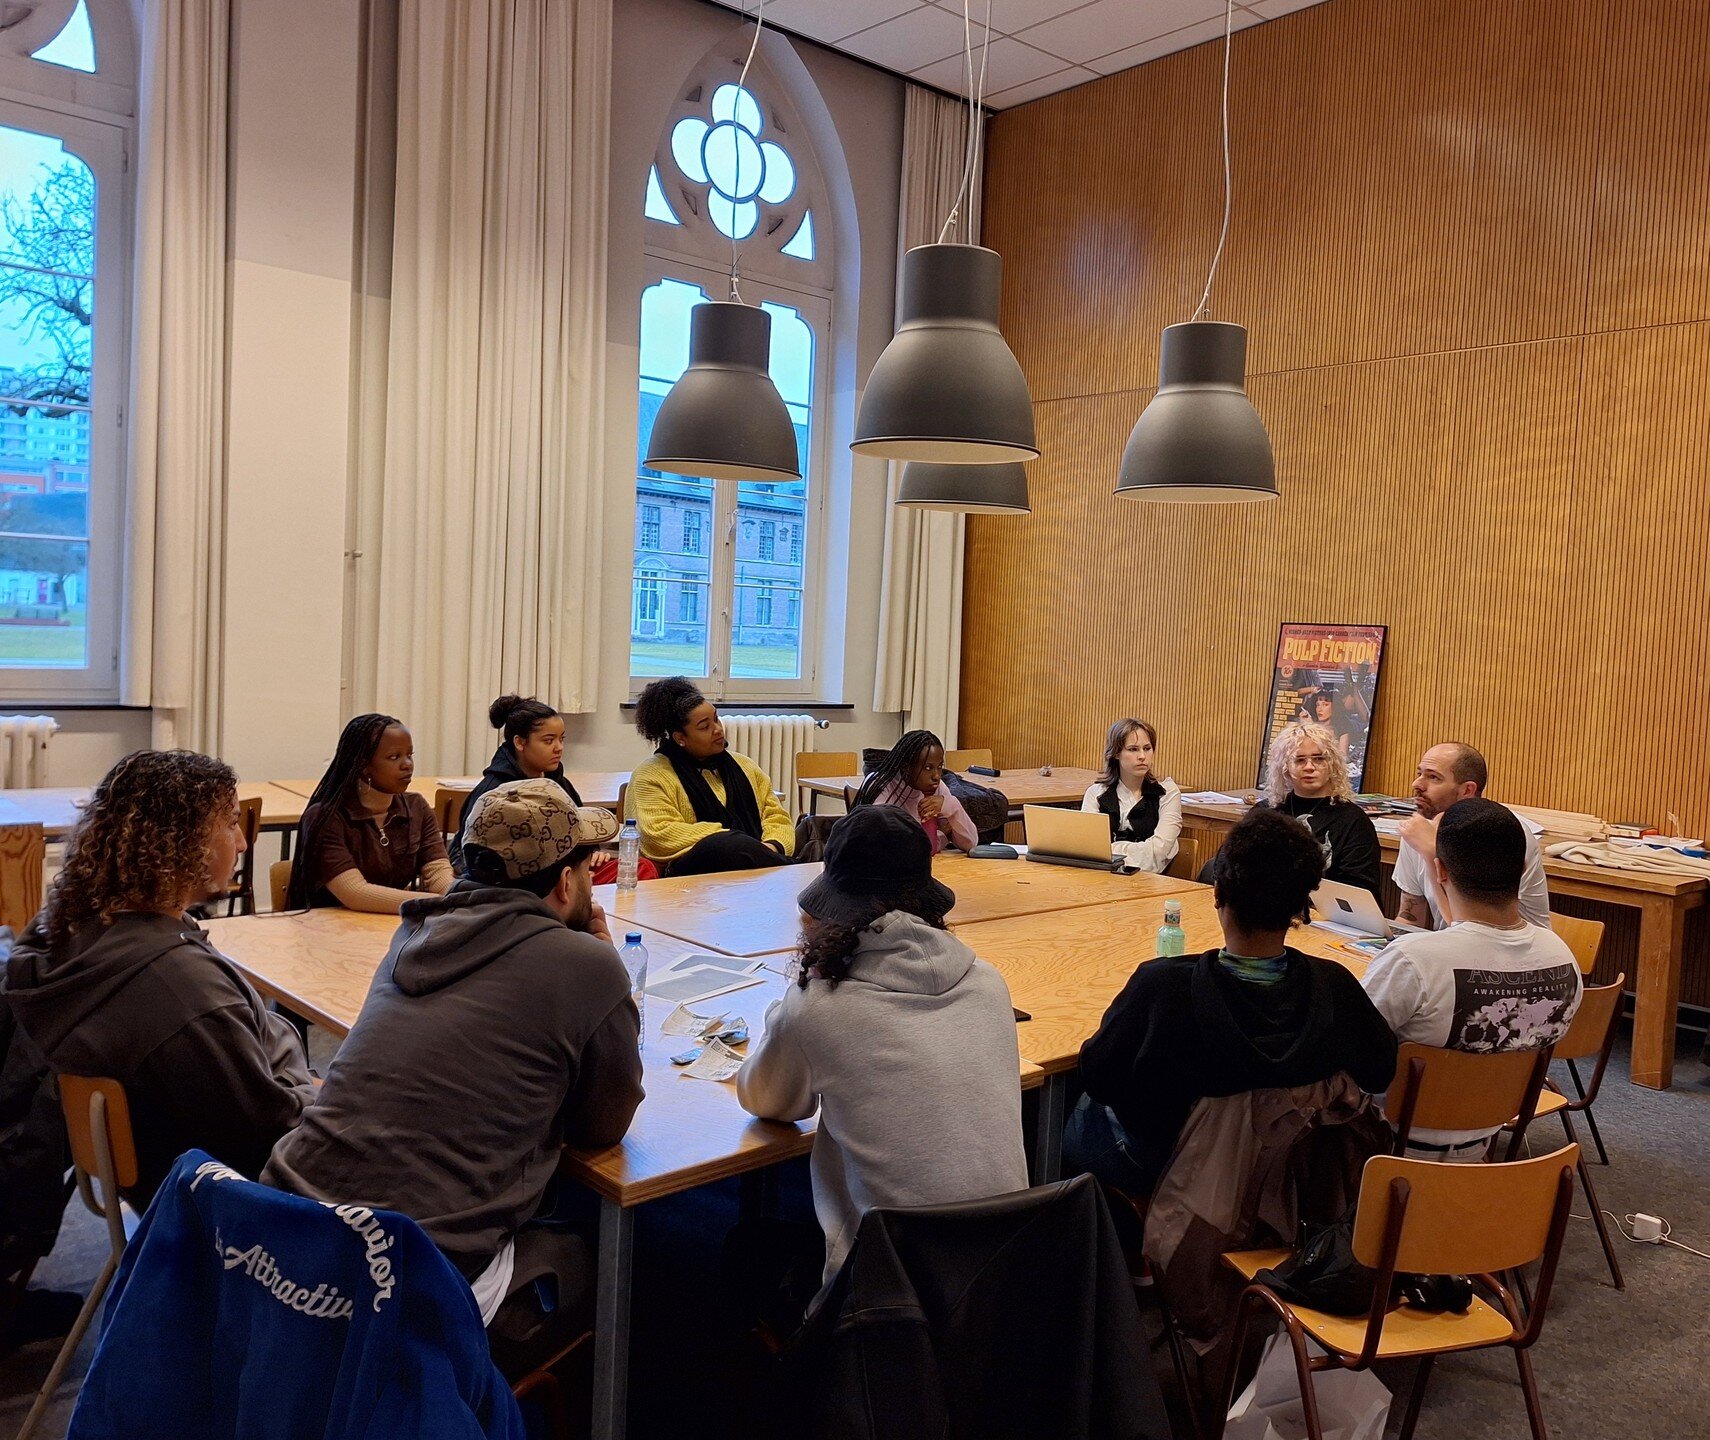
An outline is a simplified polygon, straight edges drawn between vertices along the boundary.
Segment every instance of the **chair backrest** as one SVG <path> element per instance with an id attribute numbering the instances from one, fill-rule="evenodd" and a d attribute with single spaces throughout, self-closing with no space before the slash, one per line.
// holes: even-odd
<path id="1" fill-rule="evenodd" d="M 271 864 L 269 871 L 269 880 L 272 911 L 281 912 L 288 908 L 288 896 L 293 864 L 292 860 L 286 859 Z"/>
<path id="2" fill-rule="evenodd" d="M 988 748 L 961 748 L 947 751 L 945 757 L 945 768 L 957 772 L 965 771 L 971 764 L 993 769 L 993 751 Z"/>
<path id="3" fill-rule="evenodd" d="M 461 832 L 464 809 L 472 791 L 468 789 L 439 786 L 435 791 L 433 806 L 436 822 L 441 833 L 448 836 Z"/>
<path id="4" fill-rule="evenodd" d="M 246 845 L 227 890 L 227 896 L 243 913 L 253 914 L 255 910 L 254 882 L 256 849 L 259 838 L 262 804 L 260 796 L 239 799 L 240 828 Z"/>
<path id="5" fill-rule="evenodd" d="M 8 925 L 20 935 L 42 905 L 46 842 L 39 822 L 0 826 L 0 924 Z"/>
<path id="6" fill-rule="evenodd" d="M 127 1097 L 122 1084 L 115 1079 L 61 1074 L 57 1080 L 74 1164 L 87 1176 L 99 1176 L 102 1168 L 97 1140 L 97 1127 L 103 1123 L 112 1164 L 113 1179 L 121 1191 L 135 1185 L 139 1175 Z M 93 1104 L 97 1096 L 104 1102 L 100 1108 Z M 104 1123 L 98 1119 L 104 1108 Z"/>
<path id="7" fill-rule="evenodd" d="M 1591 974 L 1598 959 L 1605 927 L 1603 922 L 1552 911 L 1550 917 L 1552 931 L 1568 944 L 1583 975 Z"/>
<path id="8" fill-rule="evenodd" d="M 1386 1098 L 1385 1113 L 1397 1130 L 1398 1155 L 1413 1129 L 1453 1131 L 1495 1130 L 1519 1117 L 1521 1130 L 1532 1116 L 1551 1056 L 1550 1048 L 1489 1053 L 1460 1051 L 1409 1043 L 1400 1046 L 1396 1076 Z"/>
<path id="9" fill-rule="evenodd" d="M 1191 880 L 1196 878 L 1199 868 L 1199 840 L 1192 836 L 1182 835 L 1177 841 L 1177 852 L 1163 872 L 1171 877 Z"/>
<path id="10" fill-rule="evenodd" d="M 1610 984 L 1583 988 L 1581 1001 L 1567 1032 L 1553 1048 L 1553 1058 L 1557 1060 L 1574 1060 L 1601 1055 L 1611 1042 L 1616 1018 L 1623 998 L 1625 977 L 1623 972 Z"/>
<path id="11" fill-rule="evenodd" d="M 627 791 L 629 782 L 625 781 L 620 784 L 618 791 L 616 805 L 614 813 L 620 823 L 628 817 L 626 813 Z"/>
<path id="12" fill-rule="evenodd" d="M 1405 1198 L 1405 1215 L 1393 1263 L 1396 1270 L 1429 1274 L 1491 1274 L 1517 1268 L 1545 1256 L 1558 1206 L 1570 1202 L 1579 1146 L 1571 1144 L 1548 1155 L 1522 1161 L 1476 1165 L 1455 1165 L 1389 1156 L 1373 1157 L 1364 1168 L 1353 1236 L 1354 1256 L 1371 1268 L 1380 1268 L 1391 1209 L 1399 1196 Z"/>
<path id="13" fill-rule="evenodd" d="M 795 760 L 796 779 L 801 780 L 854 775 L 858 773 L 858 755 L 852 751 L 812 751 L 796 753 Z"/>

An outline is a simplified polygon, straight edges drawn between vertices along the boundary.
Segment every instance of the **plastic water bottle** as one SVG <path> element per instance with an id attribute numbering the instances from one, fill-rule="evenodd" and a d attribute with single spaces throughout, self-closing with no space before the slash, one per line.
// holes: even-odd
<path id="1" fill-rule="evenodd" d="M 632 998 L 636 1005 L 640 1022 L 638 1039 L 643 1044 L 645 1039 L 645 1019 L 644 994 L 647 977 L 648 953 L 639 932 L 626 932 L 625 942 L 620 952 L 620 958 L 629 977 Z"/>
<path id="2" fill-rule="evenodd" d="M 1181 906 L 1179 900 L 1166 899 L 1164 903 L 1164 922 L 1157 932 L 1157 953 L 1159 957 L 1181 956 L 1185 954 L 1185 932 L 1181 924 Z"/>
<path id="3" fill-rule="evenodd" d="M 616 888 L 618 893 L 632 892 L 637 888 L 640 851 L 640 842 L 637 821 L 633 818 L 624 820 L 619 838 Z"/>

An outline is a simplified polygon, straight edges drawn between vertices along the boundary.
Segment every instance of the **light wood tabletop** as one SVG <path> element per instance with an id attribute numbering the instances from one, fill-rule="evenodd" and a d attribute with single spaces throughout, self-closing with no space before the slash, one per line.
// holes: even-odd
<path id="1" fill-rule="evenodd" d="M 964 774 L 967 781 L 1001 791 L 1014 809 L 1025 804 L 1067 805 L 1080 803 L 1087 788 L 1102 777 L 1100 772 L 1076 767 L 1055 767 L 1051 776 L 1042 776 L 1037 768 L 1005 770 L 995 777 L 976 774 Z M 846 786 L 860 786 L 863 776 L 848 776 L 802 779 L 798 782 L 805 790 L 841 799 Z"/>
<path id="2" fill-rule="evenodd" d="M 613 886 L 596 887 L 595 894 L 610 914 L 733 956 L 759 955 L 794 947 L 799 933 L 798 894 L 823 868 L 814 863 L 705 876 L 688 876 L 648 881 L 620 900 Z M 948 919 L 952 927 L 1064 908 L 1147 898 L 1199 888 L 1190 881 L 1149 874 L 1120 875 L 1105 871 L 1021 861 L 979 860 L 947 851 L 934 859 L 934 876 L 956 892 L 956 904 Z"/>
<path id="3" fill-rule="evenodd" d="M 50 841 L 60 840 L 72 829 L 91 793 L 91 787 L 48 787 L 32 789 L 11 789 L 0 791 L 0 800 L 4 805 L 0 818 L 5 823 L 36 823 L 42 825 L 45 838 Z M 261 826 L 267 829 L 292 828 L 300 822 L 305 802 L 303 797 L 282 786 L 268 782 L 239 782 L 238 790 L 239 799 L 259 798 L 262 803 Z"/>

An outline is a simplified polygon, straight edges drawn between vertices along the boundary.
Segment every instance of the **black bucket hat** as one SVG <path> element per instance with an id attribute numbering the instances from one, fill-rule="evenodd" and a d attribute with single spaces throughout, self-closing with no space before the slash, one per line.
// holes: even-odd
<path id="1" fill-rule="evenodd" d="M 859 930 L 889 911 L 902 910 L 929 920 L 941 920 L 955 905 L 954 891 L 931 877 L 932 845 L 920 823 L 899 806 L 864 804 L 836 823 L 826 843 L 823 872 L 799 893 L 799 908 L 819 921 Z"/>

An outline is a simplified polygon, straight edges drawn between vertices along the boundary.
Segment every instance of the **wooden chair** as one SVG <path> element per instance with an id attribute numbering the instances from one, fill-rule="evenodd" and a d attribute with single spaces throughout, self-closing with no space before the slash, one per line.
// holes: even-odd
<path id="1" fill-rule="evenodd" d="M 1598 958 L 1605 927 L 1603 922 L 1574 916 L 1552 911 L 1550 918 L 1552 931 L 1567 943 L 1572 952 L 1582 974 L 1589 976 L 1593 971 Z"/>
<path id="2" fill-rule="evenodd" d="M 797 785 L 796 801 L 799 812 L 802 796 L 802 780 L 846 776 L 859 773 L 858 755 L 851 751 L 797 752 L 795 759 L 795 773 Z M 817 814 L 817 804 L 821 796 L 820 791 L 810 791 L 808 795 L 807 814 Z"/>
<path id="3" fill-rule="evenodd" d="M 127 1240 L 121 1206 L 121 1191 L 137 1184 L 138 1168 L 127 1097 L 122 1085 L 113 1079 L 61 1075 L 58 1082 L 75 1171 L 77 1189 L 89 1211 L 107 1220 L 109 1253 L 16 1438 L 28 1440 L 36 1429 L 84 1335 L 101 1304 L 126 1249 Z M 95 1194 L 94 1181 L 100 1181 L 99 1197 Z"/>
<path id="4" fill-rule="evenodd" d="M 1199 869 L 1199 841 L 1196 837 L 1183 834 L 1177 840 L 1177 851 L 1163 873 L 1174 878 L 1193 880 L 1197 877 Z"/>
<path id="5" fill-rule="evenodd" d="M 227 916 L 236 914 L 253 915 L 257 912 L 254 884 L 256 849 L 260 832 L 261 800 L 258 796 L 239 800 L 240 826 L 245 842 L 245 849 L 239 859 L 237 868 L 224 894 L 210 904 L 225 903 Z"/>
<path id="6" fill-rule="evenodd" d="M 1523 1132 L 1535 1114 L 1553 1051 L 1549 1048 L 1488 1053 L 1469 1052 L 1407 1043 L 1400 1047 L 1396 1076 L 1386 1096 L 1386 1116 L 1396 1128 L 1394 1156 L 1405 1156 L 1414 1128 L 1448 1131 L 1499 1130 L 1510 1123 L 1515 1126 L 1507 1157 L 1512 1161 L 1518 1154 Z"/>
<path id="7" fill-rule="evenodd" d="M 944 764 L 945 769 L 958 772 L 965 771 L 971 764 L 993 769 L 993 751 L 989 748 L 965 748 L 946 751 Z"/>
<path id="8" fill-rule="evenodd" d="M 1571 1146 L 1532 1160 L 1486 1165 L 1450 1165 L 1386 1156 L 1373 1157 L 1365 1166 L 1353 1232 L 1354 1256 L 1376 1272 L 1373 1303 L 1365 1317 L 1337 1316 L 1291 1304 L 1254 1278 L 1259 1270 L 1280 1264 L 1291 1252 L 1275 1250 L 1226 1253 L 1224 1261 L 1248 1280 L 1235 1326 L 1236 1354 L 1241 1353 L 1252 1314 L 1268 1308 L 1282 1321 L 1296 1363 L 1308 1436 L 1323 1440 L 1312 1377 L 1317 1371 L 1369 1369 L 1374 1361 L 1419 1357 L 1399 1440 L 1411 1440 L 1435 1357 L 1446 1352 L 1507 1346 L 1513 1349 L 1534 1440 L 1547 1436 L 1529 1352 L 1541 1332 L 1571 1206 L 1578 1146 Z M 1388 1301 L 1396 1272 L 1467 1274 L 1495 1299 L 1494 1305 L 1477 1293 L 1465 1314 L 1423 1312 Z M 1497 1275 L 1542 1261 L 1535 1299 L 1525 1314 Z M 1310 1354 L 1305 1343 L 1309 1336 L 1328 1354 Z"/>
<path id="9" fill-rule="evenodd" d="M 628 782 L 626 781 L 619 785 L 615 811 L 613 812 L 621 824 L 627 817 L 625 812 L 627 798 Z"/>
<path id="10" fill-rule="evenodd" d="M 269 871 L 270 896 L 273 912 L 278 913 L 287 910 L 293 861 L 288 858 L 271 864 Z"/>
<path id="11" fill-rule="evenodd" d="M 21 934 L 42 906 L 46 849 L 42 826 L 38 822 L 0 826 L 0 924 L 9 925 L 15 933 Z"/>
<path id="12" fill-rule="evenodd" d="M 433 805 L 437 825 L 442 835 L 451 836 L 461 831 L 465 806 L 472 791 L 466 788 L 447 787 L 442 785 L 436 788 Z"/>
<path id="13" fill-rule="evenodd" d="M 1571 1116 L 1583 1113 L 1595 1139 L 1603 1164 L 1609 1164 L 1591 1109 L 1599 1091 L 1612 1048 L 1623 995 L 1624 973 L 1608 985 L 1586 988 L 1567 1034 L 1554 1046 L 1554 1059 L 1567 1061 L 1580 1097 L 1572 1101 L 1552 1086 L 1540 1094 L 1534 1119 L 1553 1114 L 1559 1116 L 1569 1143 L 1578 1143 Z M 1599 1201 L 1582 1152 L 1576 1169 L 1599 1236 L 1615 1289 L 1624 1289 L 1624 1280 Z M 1594 1062 L 1589 1084 L 1582 1086 L 1571 1062 L 1583 1058 Z"/>

